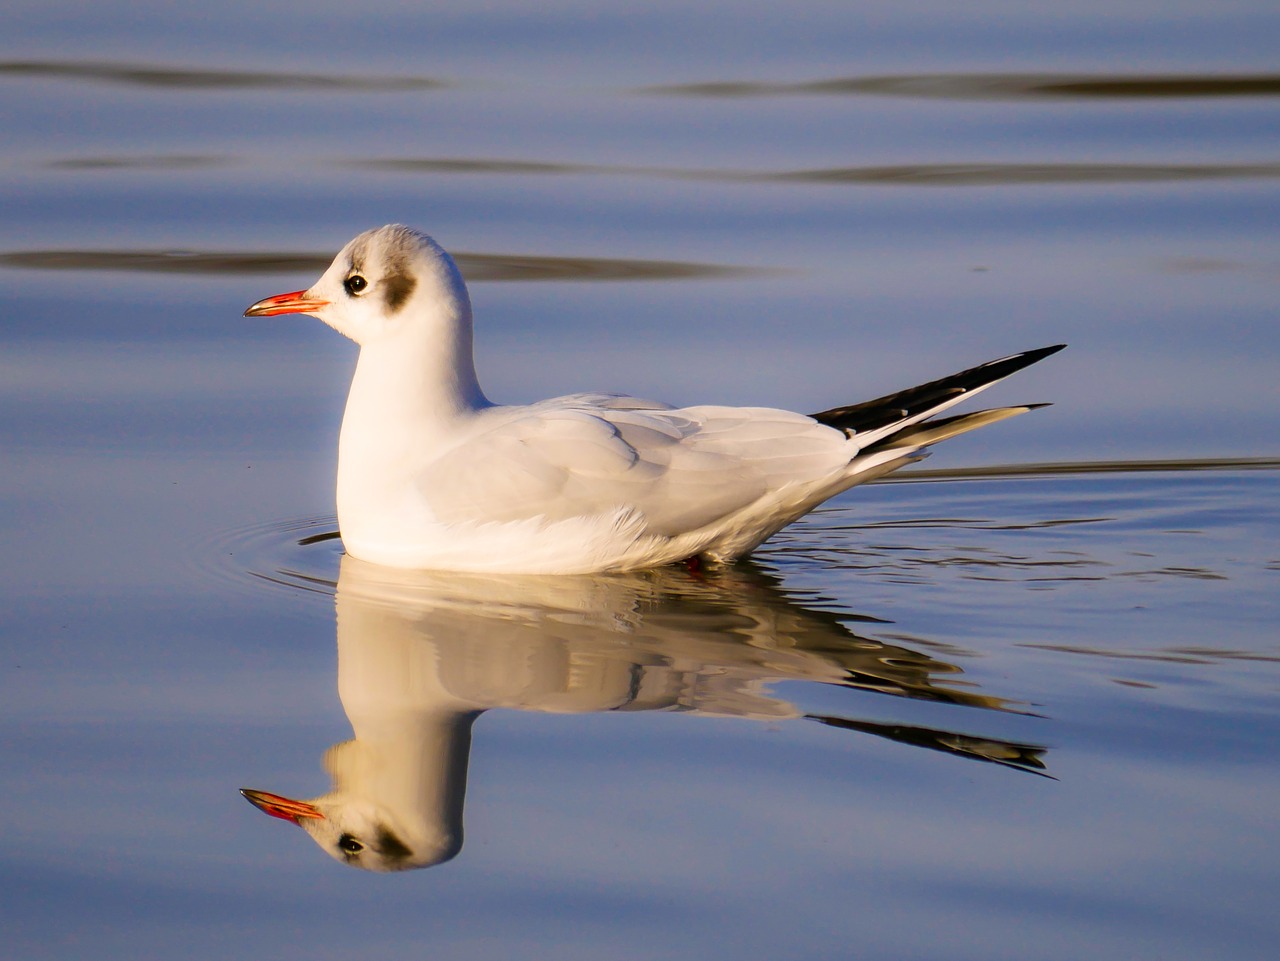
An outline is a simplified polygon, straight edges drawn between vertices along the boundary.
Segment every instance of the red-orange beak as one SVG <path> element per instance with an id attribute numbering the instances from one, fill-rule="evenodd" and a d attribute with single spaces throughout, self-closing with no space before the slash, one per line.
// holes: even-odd
<path id="1" fill-rule="evenodd" d="M 313 806 L 305 802 L 251 789 L 241 789 L 241 794 L 263 813 L 298 824 L 302 818 L 324 819 L 324 815 Z"/>
<path id="2" fill-rule="evenodd" d="M 247 317 L 271 316 L 289 313 L 310 313 L 328 305 L 329 301 L 305 298 L 307 291 L 301 290 L 268 297 L 250 306 L 243 314 Z"/>

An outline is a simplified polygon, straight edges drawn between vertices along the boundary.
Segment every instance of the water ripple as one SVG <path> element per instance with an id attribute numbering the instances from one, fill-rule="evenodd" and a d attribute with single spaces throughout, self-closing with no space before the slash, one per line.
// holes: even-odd
<path id="1" fill-rule="evenodd" d="M 1044 644 L 1026 643 L 1017 646 L 1059 653 L 1122 660 L 1151 661 L 1192 665 L 1207 665 L 1227 661 L 1237 661 L 1263 663 L 1280 663 L 1280 655 L 1254 651 L 1179 646 L 1151 649 L 1109 649 L 1084 645 Z"/>
<path id="2" fill-rule="evenodd" d="M 1121 460 L 1054 462 L 998 465 L 942 469 L 913 469 L 896 473 L 877 479 L 874 483 L 889 483 L 994 479 L 1024 477 L 1043 477 L 1086 474 L 1206 471 L 1280 470 L 1280 457 L 1237 457 L 1233 458 L 1174 458 L 1150 460 Z"/>
<path id="3" fill-rule="evenodd" d="M 231 158 L 211 156 L 189 155 L 142 155 L 113 157 L 105 156 L 93 156 L 62 159 L 49 161 L 46 165 L 49 169 L 77 171 L 122 170 L 183 171 L 225 166 L 233 162 Z"/>
<path id="4" fill-rule="evenodd" d="M 281 252 L 232 252 L 218 253 L 189 251 L 35 250 L 0 253 L 0 267 L 28 269 L 81 271 L 96 270 L 175 274 L 250 275 L 323 272 L 332 261 L 331 253 Z M 770 274 L 778 271 L 761 268 L 674 261 L 462 252 L 453 255 L 468 282 L 547 281 L 636 281 L 738 277 Z"/>
<path id="5" fill-rule="evenodd" d="M 807 170 L 758 175 L 756 179 L 789 182 L 827 183 L 866 183 L 915 186 L 972 186 L 1083 183 L 1154 183 L 1172 181 L 1273 178 L 1280 175 L 1280 164 L 1172 164 L 1051 162 L 1047 163 L 952 163 L 853 167 Z"/>
<path id="6" fill-rule="evenodd" d="M 1087 183 L 1153 183 L 1173 181 L 1280 178 L 1280 163 L 1198 163 L 1170 164 L 1053 162 L 1033 163 L 978 162 L 847 166 L 775 171 L 696 169 L 616 165 L 612 166 L 539 161 L 454 158 L 377 158 L 346 161 L 343 166 L 397 173 L 527 176 L 602 175 L 740 183 L 872 184 L 888 186 L 971 186 Z"/>
<path id="7" fill-rule="evenodd" d="M 190 69 L 166 66 L 101 62 L 32 61 L 0 61 L 0 76 L 31 77 L 114 83 L 166 89 L 231 90 L 249 89 L 294 90 L 324 92 L 397 92 L 442 89 L 453 85 L 440 79 L 423 77 L 355 76 L 218 69 Z"/>
<path id="8" fill-rule="evenodd" d="M 606 176 L 700 181 L 730 184 L 786 184 L 956 187 L 1017 186 L 1021 185 L 1158 183 L 1182 181 L 1268 179 L 1280 178 L 1280 163 L 1099 163 L 1060 161 L 1035 162 L 958 162 L 919 164 L 860 165 L 788 170 L 757 170 L 585 164 L 566 162 L 494 158 L 430 157 L 351 159 L 337 162 L 338 167 L 388 173 L 435 176 Z M 187 155 L 77 156 L 46 161 L 43 166 L 54 171 L 95 172 L 126 170 L 151 171 L 187 171 L 250 163 L 242 158 Z M 252 160 L 255 170 L 270 169 L 271 159 Z"/>
<path id="9" fill-rule="evenodd" d="M 736 81 L 651 86 L 638 89 L 636 93 L 703 98 L 758 98 L 762 97 L 852 95 L 967 100 L 1105 100 L 1252 97 L 1280 95 L 1280 74 L 1205 75 L 1187 74 L 1122 75 L 987 73 L 939 73 L 933 74 L 850 77 L 787 83 Z"/>
<path id="10" fill-rule="evenodd" d="M 1280 75 L 1267 73 L 1225 74 L 938 73 L 839 77 L 793 82 L 731 81 L 647 85 L 621 93 L 708 98 L 751 98 L 797 96 L 879 96 L 963 100 L 1112 100 L 1264 97 L 1280 95 Z M 326 92 L 394 92 L 439 90 L 458 86 L 452 81 L 434 77 L 281 72 L 100 61 L 0 60 L 0 76 L 46 78 L 180 90 L 232 90 L 257 89 Z"/>

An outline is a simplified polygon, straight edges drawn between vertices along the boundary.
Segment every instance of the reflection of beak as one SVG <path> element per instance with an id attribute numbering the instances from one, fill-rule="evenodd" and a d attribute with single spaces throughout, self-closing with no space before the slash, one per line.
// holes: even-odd
<path id="1" fill-rule="evenodd" d="M 250 306 L 244 313 L 245 317 L 270 316 L 289 313 L 310 313 L 328 305 L 329 301 L 305 298 L 307 291 L 301 290 L 268 297 Z"/>
<path id="2" fill-rule="evenodd" d="M 263 813 L 299 824 L 301 818 L 323 819 L 324 815 L 312 805 L 305 802 L 251 789 L 241 789 L 241 794 Z"/>

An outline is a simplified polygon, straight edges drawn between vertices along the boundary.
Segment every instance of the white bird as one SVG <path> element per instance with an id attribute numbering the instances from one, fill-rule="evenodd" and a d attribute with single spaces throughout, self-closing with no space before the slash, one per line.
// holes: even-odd
<path id="1" fill-rule="evenodd" d="M 1042 405 L 1007 407 L 934 420 L 926 420 L 1065 345 L 1017 354 L 885 397 L 808 416 L 776 409 L 705 406 L 683 408 L 611 393 L 574 394 L 523 406 L 495 405 L 486 398 L 476 378 L 472 348 L 472 310 L 465 284 L 453 259 L 427 235 L 399 224 L 363 232 L 345 246 L 312 288 L 266 298 L 246 309 L 245 316 L 310 313 L 357 343 L 361 348 L 341 427 L 336 508 L 345 550 L 356 558 L 391 567 L 510 573 L 581 573 L 633 570 L 693 559 L 727 564 L 836 494 L 916 460 L 924 446 Z"/>

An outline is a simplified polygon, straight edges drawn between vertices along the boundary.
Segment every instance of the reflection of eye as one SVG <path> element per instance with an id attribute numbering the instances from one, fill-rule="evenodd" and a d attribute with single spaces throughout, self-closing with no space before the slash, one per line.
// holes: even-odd
<path id="1" fill-rule="evenodd" d="M 365 278 L 358 274 L 354 274 L 346 279 L 343 284 L 349 295 L 356 295 L 362 291 L 367 287 L 367 282 Z"/>
<path id="2" fill-rule="evenodd" d="M 338 841 L 338 847 L 344 852 L 350 854 L 356 854 L 360 852 L 364 849 L 364 845 L 356 839 L 351 834 L 342 834 Z"/>

